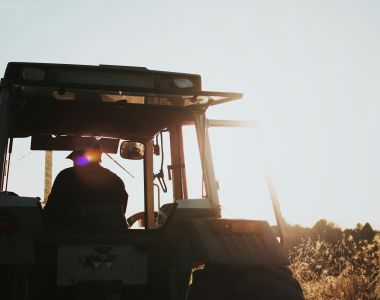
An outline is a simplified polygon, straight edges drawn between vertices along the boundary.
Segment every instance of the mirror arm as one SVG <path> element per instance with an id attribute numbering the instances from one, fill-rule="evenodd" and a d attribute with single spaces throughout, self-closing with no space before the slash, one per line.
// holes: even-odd
<path id="1" fill-rule="evenodd" d="M 163 192 L 166 193 L 167 191 L 167 187 L 164 176 L 163 170 L 162 169 L 156 174 L 154 174 L 154 179 L 156 179 L 157 178 L 159 183 L 161 187 Z M 169 174 L 169 180 L 171 176 Z"/>
<path id="2" fill-rule="evenodd" d="M 134 179 L 135 179 L 134 175 L 133 175 L 119 163 L 107 153 L 105 153 L 106 155 L 107 156 L 115 163 L 126 172 Z"/>

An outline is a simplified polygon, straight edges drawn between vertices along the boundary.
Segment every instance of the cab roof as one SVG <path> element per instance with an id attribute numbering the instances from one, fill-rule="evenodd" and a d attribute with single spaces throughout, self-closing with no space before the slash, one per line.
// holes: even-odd
<path id="1" fill-rule="evenodd" d="M 45 100 L 95 102 L 111 103 L 118 102 L 125 102 L 130 104 L 161 105 L 179 107 L 204 107 L 241 98 L 243 94 L 208 91 L 202 91 L 201 76 L 196 74 L 170 72 L 150 70 L 143 67 L 101 65 L 97 66 L 58 64 L 34 63 L 23 63 L 13 62 L 8 64 L 3 80 L 3 85 L 8 86 L 12 93 L 12 98 L 26 100 Z"/>
<path id="2" fill-rule="evenodd" d="M 97 66 L 58 64 L 12 62 L 7 65 L 6 71 L 0 87 L 8 89 L 12 112 L 12 136 L 50 135 L 70 135 L 81 136 L 86 135 L 122 138 L 149 139 L 160 130 L 169 126 L 192 119 L 194 113 L 204 112 L 210 105 L 228 102 L 242 97 L 241 93 L 232 93 L 208 91 L 202 91 L 201 76 L 196 74 L 156 71 L 141 67 L 136 67 L 101 65 Z"/>

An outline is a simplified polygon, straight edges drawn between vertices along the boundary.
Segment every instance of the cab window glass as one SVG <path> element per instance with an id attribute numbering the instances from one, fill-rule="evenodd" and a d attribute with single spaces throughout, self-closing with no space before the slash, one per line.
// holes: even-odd
<path id="1" fill-rule="evenodd" d="M 222 207 L 222 216 L 226 218 L 265 219 L 274 225 L 275 221 L 271 201 L 266 180 L 264 164 L 261 158 L 261 154 L 259 146 L 257 142 L 255 129 L 249 128 L 210 127 L 209 131 L 216 178 L 219 184 L 219 193 L 220 203 Z"/>
<path id="2" fill-rule="evenodd" d="M 43 201 L 44 195 L 44 152 L 40 151 L 34 151 L 30 150 L 30 138 L 14 138 L 13 142 L 11 158 L 9 168 L 9 173 L 7 190 L 15 193 L 21 196 L 38 197 Z"/>
<path id="3" fill-rule="evenodd" d="M 171 163 L 170 139 L 169 132 L 163 130 L 162 135 L 162 142 L 161 139 L 161 135 L 159 134 L 155 137 L 154 141 L 155 145 L 159 145 L 159 155 L 154 155 L 154 174 L 157 175 L 160 171 L 162 166 L 162 170 L 164 178 L 162 179 L 154 178 L 154 206 L 156 211 L 158 211 L 158 207 L 164 204 L 173 202 L 173 195 L 172 182 L 168 178 L 168 167 Z"/>
<path id="4" fill-rule="evenodd" d="M 144 210 L 144 164 L 143 160 L 135 160 L 123 159 L 117 154 L 111 154 L 107 155 L 103 152 L 101 165 L 106 168 L 118 175 L 123 181 L 125 185 L 125 188 L 129 195 L 128 203 L 126 212 L 126 216 L 129 216 L 133 214 Z M 115 161 L 114 161 L 108 156 L 111 156 Z M 122 168 L 116 163 L 118 163 L 124 168 Z M 133 177 L 129 174 L 130 172 L 133 176 Z M 124 171 L 125 168 L 128 172 Z"/>
<path id="5" fill-rule="evenodd" d="M 12 191 L 21 196 L 38 197 L 44 201 L 45 175 L 45 151 L 34 151 L 30 150 L 30 138 L 15 138 L 13 141 L 13 147 L 9 172 L 8 191 Z M 133 178 L 124 170 L 113 161 L 107 154 L 103 153 L 101 165 L 118 175 L 123 181 L 129 196 L 128 204 L 126 214 L 128 216 L 134 213 L 144 210 L 144 185 L 143 160 L 127 160 L 123 159 L 117 154 L 108 154 L 135 177 Z M 52 151 L 52 184 L 60 171 L 73 165 L 72 161 L 65 158 L 72 152 L 68 151 Z"/>
<path id="6" fill-rule="evenodd" d="M 187 185 L 188 199 L 198 199 L 202 198 L 203 194 L 203 184 L 202 169 L 199 151 L 196 131 L 194 125 L 188 125 L 182 127 L 183 137 L 185 166 L 186 170 L 186 177 Z"/>

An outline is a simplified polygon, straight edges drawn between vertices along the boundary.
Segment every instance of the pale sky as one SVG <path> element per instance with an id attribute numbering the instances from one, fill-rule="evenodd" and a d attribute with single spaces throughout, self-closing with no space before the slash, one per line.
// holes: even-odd
<path id="1" fill-rule="evenodd" d="M 0 0 L 0 26 L 1 30 L 0 73 L 4 72 L 7 62 L 16 61 L 82 64 L 103 64 L 143 66 L 153 69 L 202 74 L 204 89 L 243 92 L 245 99 L 209 111 L 209 118 L 250 119 L 260 122 L 261 131 L 267 147 L 270 165 L 285 219 L 290 223 L 310 226 L 323 217 L 344 227 L 367 222 L 380 229 L 380 144 L 378 134 L 380 130 L 380 1 L 357 1 L 345 0 L 305 1 L 301 0 L 253 1 L 109 1 L 24 1 Z M 256 184 L 244 189 L 249 193 L 241 197 L 240 178 L 253 176 L 254 171 L 236 160 L 230 152 L 218 146 L 215 150 L 216 169 L 224 173 L 218 176 L 234 183 L 237 199 L 233 203 L 247 215 L 247 211 L 254 210 L 256 201 L 269 201 L 255 194 L 265 190 Z M 236 135 L 252 146 L 255 140 L 252 129 L 248 134 Z M 223 171 L 219 164 L 236 169 Z M 242 148 L 241 153 L 249 155 L 246 151 Z"/>

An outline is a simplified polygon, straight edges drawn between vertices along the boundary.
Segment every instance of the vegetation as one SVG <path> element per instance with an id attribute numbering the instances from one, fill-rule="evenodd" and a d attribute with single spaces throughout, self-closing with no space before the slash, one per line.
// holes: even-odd
<path id="1" fill-rule="evenodd" d="M 304 228 L 297 226 L 290 227 L 290 230 L 293 234 L 293 239 L 290 239 L 293 245 L 288 245 L 292 269 L 295 277 L 299 280 L 303 288 L 306 299 L 380 299 L 380 284 L 379 263 L 380 235 L 374 231 L 368 223 L 363 226 L 359 224 L 355 229 L 347 229 L 343 231 L 332 223 L 325 220 L 320 220 L 310 229 Z M 298 235 L 294 235 L 295 231 Z"/>

